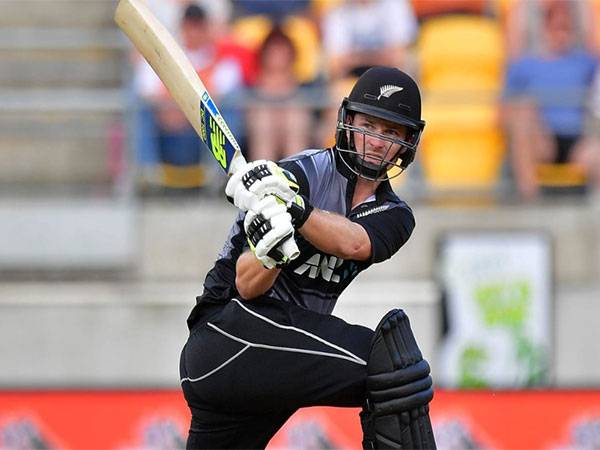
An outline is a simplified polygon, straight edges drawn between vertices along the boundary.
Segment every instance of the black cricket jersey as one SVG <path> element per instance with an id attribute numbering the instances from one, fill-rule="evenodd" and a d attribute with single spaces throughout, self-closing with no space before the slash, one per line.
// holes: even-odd
<path id="1" fill-rule="evenodd" d="M 368 261 L 345 260 L 318 250 L 298 232 L 294 235 L 300 250 L 300 256 L 282 269 L 273 286 L 263 295 L 279 300 L 292 303 L 319 313 L 328 314 L 332 312 L 339 296 L 356 276 L 372 264 L 388 259 L 408 240 L 415 226 L 414 216 L 409 206 L 394 193 L 388 180 L 379 185 L 375 194 L 352 210 L 351 204 L 357 177 L 351 172 L 332 148 L 316 150 L 308 150 L 279 162 L 279 166 L 295 174 L 300 188 L 300 193 L 307 197 L 314 207 L 342 215 L 364 227 L 370 237 L 372 248 L 372 258 Z M 198 306 L 204 303 L 225 303 L 239 296 L 235 286 L 235 267 L 237 259 L 248 247 L 243 225 L 245 213 L 241 211 L 230 230 L 228 238 L 213 267 L 206 276 L 203 294 L 197 298 Z M 187 321 L 190 328 L 195 322 L 195 308 Z"/>

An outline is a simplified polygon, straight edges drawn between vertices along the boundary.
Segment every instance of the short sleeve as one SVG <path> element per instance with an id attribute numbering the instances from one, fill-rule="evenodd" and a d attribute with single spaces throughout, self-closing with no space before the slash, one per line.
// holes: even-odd
<path id="1" fill-rule="evenodd" d="M 360 214 L 349 218 L 354 222 L 360 224 L 366 230 L 371 242 L 372 250 L 372 254 L 371 263 L 377 263 L 388 259 L 396 253 L 409 239 L 415 226 L 415 221 L 413 213 L 409 208 L 400 206 L 394 206 L 382 211 L 368 215 Z"/>
<path id="2" fill-rule="evenodd" d="M 519 60 L 508 65 L 505 76 L 505 80 L 503 96 L 505 100 L 513 99 L 528 93 L 529 85 L 528 76 L 525 63 L 521 60 Z"/>

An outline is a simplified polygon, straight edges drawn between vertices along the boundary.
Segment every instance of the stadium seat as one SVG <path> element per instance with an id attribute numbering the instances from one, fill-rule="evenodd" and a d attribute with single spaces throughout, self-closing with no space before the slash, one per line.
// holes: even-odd
<path id="1" fill-rule="evenodd" d="M 499 121 L 495 104 L 491 102 L 487 103 L 453 103 L 439 104 L 432 101 L 425 101 L 423 115 L 428 120 L 420 150 L 420 154 L 426 180 L 433 188 L 478 189 L 491 189 L 497 181 L 505 153 L 504 139 L 499 131 Z"/>
<path id="2" fill-rule="evenodd" d="M 245 16 L 235 20 L 232 26 L 232 33 L 236 41 L 253 49 L 257 49 L 262 41 L 268 34 L 272 26 L 271 20 L 265 15 L 253 15 L 251 16 Z"/>
<path id="3" fill-rule="evenodd" d="M 421 84 L 424 94 L 423 116 L 427 122 L 420 153 L 426 182 L 433 188 L 494 190 L 498 182 L 505 153 L 505 146 L 498 115 L 498 95 L 501 87 L 504 65 L 504 51 L 501 27 L 495 20 L 486 17 L 466 15 L 453 15 L 430 19 L 423 25 L 417 45 L 420 58 Z"/>
<path id="4" fill-rule="evenodd" d="M 536 168 L 536 175 L 537 181 L 540 187 L 557 188 L 576 188 L 585 186 L 587 183 L 587 175 L 584 167 L 576 163 L 562 163 L 560 164 L 538 164 Z"/>
<path id="5" fill-rule="evenodd" d="M 302 83 L 308 83 L 315 80 L 318 77 L 320 68 L 320 50 L 321 46 L 318 31 L 312 21 L 300 16 L 291 16 L 284 22 L 284 30 L 295 44 L 297 51 L 297 59 L 295 65 L 295 71 L 299 81 Z"/>
<path id="6" fill-rule="evenodd" d="M 482 89 L 491 90 L 499 88 L 502 81 L 504 62 L 504 48 L 501 27 L 495 20 L 485 17 L 465 15 L 451 15 L 428 20 L 422 27 L 418 43 L 418 52 L 420 56 L 421 83 L 424 88 L 429 89 L 457 90 L 464 89 Z"/>
<path id="7" fill-rule="evenodd" d="M 160 184 L 164 187 L 171 188 L 182 189 L 197 188 L 205 185 L 206 181 L 206 170 L 204 166 L 200 164 L 181 166 L 165 163 L 160 164 L 161 174 Z"/>

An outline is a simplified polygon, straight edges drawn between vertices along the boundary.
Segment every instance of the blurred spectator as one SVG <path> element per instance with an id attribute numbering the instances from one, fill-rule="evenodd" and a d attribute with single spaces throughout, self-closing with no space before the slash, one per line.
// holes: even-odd
<path id="1" fill-rule="evenodd" d="M 178 34 L 180 26 L 181 12 L 190 4 L 190 0 L 145 0 L 148 6 L 163 25 L 175 36 Z M 217 1 L 211 0 L 193 0 L 193 3 L 198 5 L 205 10 L 211 21 L 220 27 L 228 23 L 232 14 L 232 6 L 230 0 L 221 0 Z"/>
<path id="2" fill-rule="evenodd" d="M 322 26 L 323 41 L 330 79 L 334 80 L 352 75 L 357 76 L 367 68 L 376 65 L 404 67 L 407 46 L 413 42 L 417 32 L 417 23 L 410 4 L 407 0 L 347 0 L 325 14 Z"/>
<path id="3" fill-rule="evenodd" d="M 264 159 L 277 160 L 307 147 L 310 135 L 311 111 L 303 105 L 300 90 L 300 85 L 293 71 L 293 64 L 296 57 L 296 51 L 291 39 L 276 25 L 267 36 L 258 51 L 258 61 L 259 67 L 256 85 L 249 93 L 246 121 L 248 136 L 249 160 Z"/>
<path id="4" fill-rule="evenodd" d="M 303 84 L 315 82 L 321 77 L 321 47 L 319 29 L 315 21 L 310 15 L 308 10 L 304 11 L 293 7 L 299 3 L 293 2 L 283 2 L 289 6 L 284 15 L 266 11 L 262 14 L 255 14 L 238 17 L 232 22 L 231 32 L 232 38 L 240 44 L 256 52 L 274 26 L 279 26 L 292 41 L 296 50 L 296 58 L 294 64 L 295 75 Z M 273 2 L 274 6 L 280 2 Z M 266 4 L 264 9 L 268 9 Z"/>
<path id="5" fill-rule="evenodd" d="M 196 187 L 204 183 L 205 172 L 200 164 L 205 157 L 205 152 L 201 151 L 201 141 L 148 64 L 141 60 L 136 68 L 135 85 L 136 91 L 141 100 L 137 123 L 137 140 L 138 162 L 144 167 L 151 169 L 159 163 L 162 170 L 153 178 L 158 177 L 158 182 L 173 187 Z M 180 23 L 180 32 L 182 47 L 213 97 L 218 99 L 232 92 L 243 84 L 244 74 L 242 51 L 236 53 L 236 48 L 229 43 L 218 38 L 214 23 L 210 20 L 204 8 L 190 2 L 185 8 Z M 227 115 L 227 111 L 222 111 L 235 134 L 238 130 L 234 126 L 241 121 Z"/>
<path id="6" fill-rule="evenodd" d="M 545 1 L 543 11 L 543 38 L 544 48 L 538 52 L 533 52 L 517 59 L 508 65 L 505 83 L 505 116 L 512 157 L 512 166 L 519 192 L 525 198 L 531 199 L 537 195 L 539 189 L 536 178 L 536 166 L 541 163 L 558 163 L 573 162 L 584 163 L 586 150 L 586 140 L 582 139 L 584 130 L 586 100 L 596 67 L 596 61 L 593 55 L 584 49 L 576 46 L 576 33 L 570 2 L 560 1 Z"/>
<path id="7" fill-rule="evenodd" d="M 506 44 L 509 57 L 517 57 L 529 52 L 541 52 L 545 46 L 545 11 L 550 3 L 556 2 L 558 0 L 501 0 L 499 11 L 505 25 Z M 600 47 L 595 29 L 595 24 L 598 12 L 590 0 L 560 0 L 564 8 L 568 8 L 574 25 L 573 28 L 572 37 L 577 46 L 584 47 L 593 52 L 597 51 Z"/>

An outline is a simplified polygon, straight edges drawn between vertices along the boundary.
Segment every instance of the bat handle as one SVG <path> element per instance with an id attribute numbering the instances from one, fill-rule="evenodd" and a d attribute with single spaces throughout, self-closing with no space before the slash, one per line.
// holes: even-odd
<path id="1" fill-rule="evenodd" d="M 286 239 L 281 246 L 281 249 L 284 255 L 288 257 L 290 261 L 296 259 L 300 254 L 299 249 L 293 237 L 289 237 L 291 238 Z"/>

